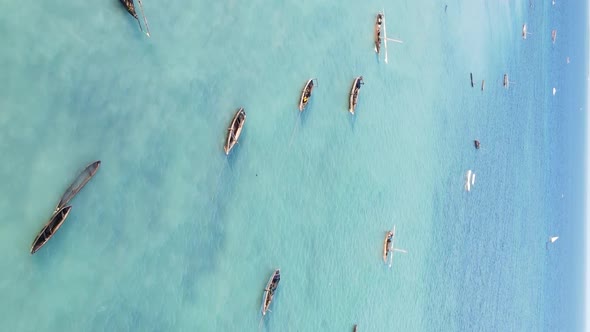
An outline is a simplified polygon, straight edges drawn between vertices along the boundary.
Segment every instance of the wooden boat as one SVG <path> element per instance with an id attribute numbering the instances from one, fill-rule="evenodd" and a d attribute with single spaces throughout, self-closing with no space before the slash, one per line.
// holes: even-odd
<path id="1" fill-rule="evenodd" d="M 139 19 L 134 6 L 134 1 L 132 0 L 119 0 L 122 5 L 126 8 L 127 12 L 137 20 L 140 29 L 143 33 L 143 30 Z M 141 12 L 142 10 L 142 15 L 144 19 L 144 24 L 145 22 L 147 32 L 145 32 L 148 37 L 150 37 L 150 35 L 148 23 L 146 18 L 143 12 L 143 8 L 141 0 L 138 0 L 140 7 Z"/>
<path id="2" fill-rule="evenodd" d="M 356 323 L 353 327 L 353 332 L 357 332 L 357 325 Z"/>
<path id="3" fill-rule="evenodd" d="M 226 143 L 224 147 L 224 150 L 227 156 L 231 150 L 238 141 L 244 124 L 245 123 L 246 115 L 243 107 L 238 109 L 228 129 L 228 133 Z"/>
<path id="4" fill-rule="evenodd" d="M 354 115 L 355 110 L 358 100 L 358 95 L 361 85 L 364 84 L 362 75 L 356 78 L 355 79 L 351 88 L 349 99 L 349 112 Z"/>
<path id="5" fill-rule="evenodd" d="M 389 256 L 389 267 L 391 268 L 392 265 L 394 252 L 398 252 L 407 253 L 407 251 L 402 249 L 396 248 L 395 246 L 395 242 L 396 226 L 394 225 L 392 230 L 388 231 L 385 237 L 383 248 L 383 257 L 384 263 L 387 263 L 387 259 Z"/>
<path id="6" fill-rule="evenodd" d="M 555 43 L 556 39 L 557 30 L 553 29 L 551 35 L 552 43 Z"/>
<path id="7" fill-rule="evenodd" d="M 75 196 L 79 193 L 79 192 L 89 181 L 96 173 L 100 167 L 101 161 L 95 161 L 86 167 L 82 173 L 80 173 L 76 179 L 64 193 L 56 207 L 55 212 L 63 207 Z"/>
<path id="8" fill-rule="evenodd" d="M 66 206 L 61 208 L 56 212 L 55 211 L 53 215 L 48 222 L 42 229 L 33 242 L 30 250 L 31 254 L 33 254 L 38 251 L 41 247 L 47 243 L 47 242 L 55 233 L 61 226 L 69 214 L 72 206 Z"/>
<path id="9" fill-rule="evenodd" d="M 506 74 L 504 74 L 503 82 L 503 86 L 506 88 L 509 88 L 509 84 L 508 75 Z"/>
<path id="10" fill-rule="evenodd" d="M 280 281 L 280 269 L 276 269 L 273 273 L 268 281 L 263 294 L 263 300 L 261 310 L 263 318 L 267 312 L 274 296 L 276 290 Z"/>
<path id="11" fill-rule="evenodd" d="M 388 255 L 391 250 L 391 245 L 394 234 L 393 231 L 388 231 L 385 237 L 383 247 L 383 260 L 386 264 Z"/>
<path id="12" fill-rule="evenodd" d="M 314 79 L 309 79 L 306 83 L 302 91 L 300 99 L 299 108 L 300 111 L 303 111 L 308 103 L 312 93 L 314 86 Z"/>
<path id="13" fill-rule="evenodd" d="M 470 79 L 472 89 L 474 86 L 473 76 L 471 72 L 470 75 Z"/>
<path id="14" fill-rule="evenodd" d="M 474 145 L 476 149 L 479 149 L 480 147 L 480 141 L 478 140 L 474 140 Z"/>
<path id="15" fill-rule="evenodd" d="M 481 89 L 481 91 L 484 91 L 485 87 L 485 80 L 482 80 Z"/>
<path id="16" fill-rule="evenodd" d="M 376 19 L 375 28 L 375 51 L 378 55 L 380 53 L 381 41 L 382 41 L 381 36 L 381 31 L 383 20 L 383 15 L 380 11 L 377 15 Z"/>

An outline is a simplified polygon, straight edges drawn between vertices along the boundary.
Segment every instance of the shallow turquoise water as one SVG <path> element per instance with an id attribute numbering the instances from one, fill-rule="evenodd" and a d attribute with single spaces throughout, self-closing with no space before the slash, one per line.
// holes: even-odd
<path id="1" fill-rule="evenodd" d="M 565 51 L 579 67 L 583 53 L 561 31 L 554 47 L 549 38 L 552 24 L 571 17 L 547 4 L 470 2 L 444 2 L 410 1 L 385 5 L 388 37 L 403 39 L 403 44 L 390 43 L 387 65 L 372 52 L 372 28 L 380 2 L 286 1 L 144 3 L 153 38 L 147 39 L 116 1 L 87 3 L 59 0 L 50 4 L 19 4 L 0 0 L 0 31 L 7 47 L 0 49 L 4 78 L 0 83 L 1 177 L 0 223 L 0 309 L 4 314 L 3 331 L 258 331 L 262 290 L 274 268 L 281 267 L 282 281 L 263 328 L 270 331 L 347 331 L 356 323 L 361 331 L 572 331 L 580 318 L 572 291 L 578 283 L 574 253 L 582 241 L 576 231 L 582 204 L 575 199 L 580 190 L 570 175 L 584 169 L 575 156 L 584 147 L 564 148 L 581 133 L 582 113 L 559 112 L 574 105 L 566 90 L 579 80 L 564 63 Z M 103 160 L 98 174 L 72 202 L 72 211 L 62 230 L 33 257 L 28 252 L 30 243 L 77 172 L 94 159 Z M 228 158 L 222 149 L 228 123 L 239 105 L 245 107 L 248 118 L 239 144 Z M 399 245 L 410 253 L 397 255 L 392 269 L 385 268 L 380 257 L 383 235 L 396 223 Z M 303 83 L 313 76 L 320 82 L 306 111 L 300 115 L 296 107 Z M 355 117 L 347 113 L 349 85 L 358 74 L 365 79 Z M 470 168 L 478 175 L 472 192 L 463 191 L 464 173 Z M 554 251 L 545 250 L 546 238 L 559 230 L 562 240 Z M 505 71 L 515 82 L 508 91 L 501 87 Z M 525 20 L 532 34 L 523 42 L 519 33 Z M 479 152 L 471 147 L 474 137 L 483 141 Z M 556 98 L 549 93 L 555 82 L 561 83 Z M 469 86 L 469 72 L 474 74 L 476 88 Z M 477 89 L 484 78 L 486 91 Z M 563 286 L 564 277 L 574 281 Z"/>

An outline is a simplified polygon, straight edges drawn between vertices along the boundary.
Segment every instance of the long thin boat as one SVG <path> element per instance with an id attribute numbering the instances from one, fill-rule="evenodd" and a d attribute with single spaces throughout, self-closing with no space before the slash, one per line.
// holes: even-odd
<path id="1" fill-rule="evenodd" d="M 503 82 L 503 86 L 507 89 L 509 88 L 509 82 L 510 84 L 508 77 L 508 75 L 506 74 L 504 74 Z"/>
<path id="2" fill-rule="evenodd" d="M 350 91 L 349 102 L 349 112 L 354 115 L 356 106 L 358 101 L 358 95 L 361 85 L 364 84 L 362 75 L 354 79 L 354 81 Z"/>
<path id="3" fill-rule="evenodd" d="M 66 206 L 61 208 L 56 212 L 52 216 L 46 225 L 44 226 L 35 239 L 32 244 L 30 252 L 33 254 L 39 250 L 43 246 L 47 243 L 47 242 L 55 233 L 61 226 L 66 219 L 70 212 L 72 206 Z"/>
<path id="4" fill-rule="evenodd" d="M 389 256 L 389 267 L 391 268 L 393 260 L 393 256 L 394 252 L 398 252 L 407 253 L 407 251 L 402 249 L 396 248 L 395 246 L 395 242 L 396 226 L 394 225 L 392 230 L 388 231 L 385 237 L 383 249 L 383 257 L 384 263 L 387 263 L 387 259 Z"/>
<path id="5" fill-rule="evenodd" d="M 225 154 L 228 155 L 231 150 L 238 141 L 242 131 L 242 129 L 246 119 L 246 115 L 243 107 L 238 109 L 228 129 L 228 133 L 226 142 L 224 148 Z"/>
<path id="6" fill-rule="evenodd" d="M 276 290 L 280 281 L 280 269 L 276 269 L 271 276 L 268 281 L 263 294 L 263 299 L 261 308 L 262 316 L 264 317 L 269 309 L 271 303 Z"/>
<path id="7" fill-rule="evenodd" d="M 551 35 L 552 43 L 555 43 L 556 40 L 557 30 L 553 29 Z"/>
<path id="8" fill-rule="evenodd" d="M 140 30 L 141 31 L 145 33 L 149 38 L 150 36 L 149 27 L 147 24 L 147 20 L 145 16 L 146 15 L 143 15 L 143 7 L 141 1 L 142 0 L 139 0 L 140 8 L 141 9 L 144 20 L 146 26 L 147 32 L 144 32 L 139 19 L 137 12 L 136 12 L 133 0 L 119 0 L 122 5 L 126 8 L 127 12 L 137 20 Z"/>
<path id="9" fill-rule="evenodd" d="M 528 27 L 526 23 L 524 25 L 523 23 L 522 32 L 522 38 L 526 40 L 527 36 L 527 35 L 531 35 L 530 31 L 529 33 L 528 31 Z"/>
<path id="10" fill-rule="evenodd" d="M 56 211 L 67 205 L 72 198 L 78 194 L 81 190 L 90 180 L 96 173 L 100 166 L 101 162 L 100 160 L 94 162 L 89 165 L 80 173 L 76 179 L 64 193 L 56 207 L 55 211 Z"/>
<path id="11" fill-rule="evenodd" d="M 309 79 L 306 83 L 303 89 L 300 97 L 299 110 L 302 112 L 305 108 L 311 96 L 314 86 L 314 79 Z"/>
<path id="12" fill-rule="evenodd" d="M 386 264 L 388 255 L 391 249 L 391 245 L 394 234 L 393 231 L 388 231 L 386 234 L 383 245 L 383 260 Z"/>
<path id="13" fill-rule="evenodd" d="M 375 28 L 375 51 L 378 55 L 380 52 L 382 38 L 381 40 L 381 31 L 383 19 L 383 13 L 379 12 L 377 15 L 376 19 Z"/>

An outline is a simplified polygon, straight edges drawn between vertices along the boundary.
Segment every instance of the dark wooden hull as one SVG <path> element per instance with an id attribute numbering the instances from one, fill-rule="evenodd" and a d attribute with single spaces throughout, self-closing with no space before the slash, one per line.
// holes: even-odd
<path id="1" fill-rule="evenodd" d="M 226 141 L 224 148 L 225 154 L 228 155 L 231 150 L 238 141 L 242 131 L 242 129 L 246 119 L 246 115 L 244 109 L 240 108 L 236 113 L 228 129 L 228 133 Z"/>
<path id="2" fill-rule="evenodd" d="M 349 112 L 354 115 L 356 107 L 358 100 L 358 94 L 360 90 L 360 85 L 363 84 L 363 78 L 364 77 L 360 76 L 356 78 L 355 79 L 351 88 L 349 98 Z"/>
<path id="3" fill-rule="evenodd" d="M 302 111 L 304 110 L 311 96 L 314 86 L 313 79 L 309 79 L 306 83 L 303 89 L 300 97 L 299 110 Z"/>
<path id="4" fill-rule="evenodd" d="M 387 258 L 390 250 L 391 250 L 390 246 L 391 240 L 394 235 L 395 234 L 391 231 L 388 231 L 388 232 L 385 237 L 383 247 L 383 259 L 384 263 L 387 262 Z"/>
<path id="5" fill-rule="evenodd" d="M 31 248 L 31 254 L 35 253 L 49 241 L 61 226 L 66 219 L 70 212 L 72 206 L 67 206 L 62 208 L 55 212 L 48 222 L 42 229 L 37 236 L 33 242 Z"/>
<path id="6" fill-rule="evenodd" d="M 134 3 L 133 0 L 120 0 L 120 3 L 126 8 L 127 12 L 135 18 L 138 19 L 138 16 L 134 7 Z"/>
<path id="7" fill-rule="evenodd" d="M 80 173 L 76 179 L 64 193 L 56 207 L 56 211 L 67 205 L 71 199 L 73 199 L 89 181 L 96 173 L 100 167 L 101 161 L 96 161 L 86 167 L 83 172 Z"/>
<path id="8" fill-rule="evenodd" d="M 280 281 L 280 269 L 276 269 L 271 276 L 267 284 L 263 294 L 263 300 L 261 310 L 263 317 L 266 314 L 274 296 L 276 290 Z"/>
<path id="9" fill-rule="evenodd" d="M 375 37 L 374 35 L 375 41 L 375 51 L 378 55 L 380 53 L 381 41 L 382 41 L 381 36 L 381 28 L 383 20 L 383 15 L 382 13 L 378 13 L 376 18 L 375 29 Z"/>

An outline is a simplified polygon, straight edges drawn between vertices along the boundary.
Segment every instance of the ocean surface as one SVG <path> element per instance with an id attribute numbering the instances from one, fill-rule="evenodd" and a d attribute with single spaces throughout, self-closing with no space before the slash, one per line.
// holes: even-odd
<path id="1" fill-rule="evenodd" d="M 587 4 L 561 1 L 446 1 L 408 0 L 393 2 L 369 1 L 143 1 L 152 36 L 148 39 L 118 1 L 84 1 L 20 2 L 0 0 L 0 306 L 2 331 L 351 331 L 355 323 L 359 331 L 578 331 L 584 328 L 584 215 L 588 53 Z M 33 257 L 28 248 L 66 189 L 84 167 L 96 159 L 103 162 L 97 174 L 71 202 L 73 209 L 60 231 Z M 388 42 L 388 64 L 372 50 L 375 13 L 385 9 L 387 36 L 404 42 Z M 223 147 L 228 125 L 238 107 L 245 107 L 247 118 L 239 144 L 225 157 Z M 265 284 L 276 267 L 283 275 L 269 313 L 261 323 L 260 305 Z M 396 253 L 391 269 L 381 259 L 384 235 L 396 225 L 396 245 L 409 253 Z M 365 77 L 355 116 L 348 113 L 348 95 L 354 77 Z M 304 113 L 297 110 L 301 88 L 310 77 L 319 82 Z M 476 173 L 476 182 L 468 193 L 464 188 L 467 169 Z M 511 82 L 508 90 L 501 85 L 506 72 Z M 521 39 L 522 24 L 527 23 L 529 35 Z M 558 29 L 556 43 L 551 42 L 551 29 Z M 552 235 L 561 237 L 551 246 L 546 243 Z M 474 149 L 473 140 L 480 139 L 481 149 Z"/>

